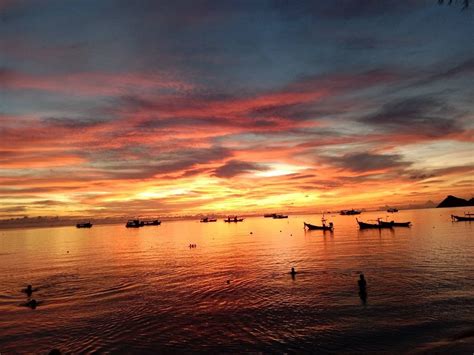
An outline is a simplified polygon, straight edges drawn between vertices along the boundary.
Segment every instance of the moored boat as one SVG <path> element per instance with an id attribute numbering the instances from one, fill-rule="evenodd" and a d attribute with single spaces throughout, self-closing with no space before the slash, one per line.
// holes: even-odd
<path id="1" fill-rule="evenodd" d="M 382 224 L 378 223 L 374 224 L 370 223 L 362 222 L 357 219 L 356 220 L 359 225 L 360 229 L 373 229 L 392 228 L 393 226 L 393 222 L 385 222 L 388 224 Z"/>
<path id="2" fill-rule="evenodd" d="M 224 218 L 224 222 L 229 222 L 227 223 L 236 222 L 241 222 L 245 219 L 243 218 L 239 218 L 236 216 L 228 216 L 225 220 Z"/>
<path id="3" fill-rule="evenodd" d="M 215 218 L 205 217 L 201 219 L 200 222 L 203 223 L 215 222 L 218 220 Z"/>
<path id="4" fill-rule="evenodd" d="M 389 213 L 395 213 L 399 211 L 397 208 L 388 208 L 387 211 Z"/>
<path id="5" fill-rule="evenodd" d="M 465 213 L 464 216 L 451 215 L 451 219 L 454 221 L 474 221 L 474 213 Z"/>
<path id="6" fill-rule="evenodd" d="M 333 231 L 334 227 L 332 222 L 329 223 L 329 225 L 325 225 L 324 222 L 322 226 L 315 225 L 308 223 L 304 222 L 304 228 L 308 229 L 309 230 L 322 230 L 327 231 L 325 230 L 332 231 Z"/>
<path id="7" fill-rule="evenodd" d="M 273 217 L 273 219 L 283 219 L 288 218 L 288 215 L 278 214 L 274 214 Z"/>
<path id="8" fill-rule="evenodd" d="M 321 219 L 322 225 L 320 226 L 311 224 L 304 222 L 304 228 L 310 230 L 322 230 L 327 231 L 327 230 L 332 232 L 334 228 L 334 226 L 332 222 L 326 225 L 327 220 L 325 219 L 324 214 Z"/>
<path id="9" fill-rule="evenodd" d="M 142 226 L 143 225 L 141 221 L 137 219 L 134 220 L 129 220 L 126 224 L 126 228 L 138 228 Z"/>
<path id="10" fill-rule="evenodd" d="M 150 221 L 141 221 L 140 224 L 142 226 L 148 226 L 161 225 L 161 221 L 159 220 L 154 220 Z"/>
<path id="11" fill-rule="evenodd" d="M 274 213 L 270 213 L 272 214 L 264 214 L 264 218 L 272 218 L 277 214 Z"/>
<path id="12" fill-rule="evenodd" d="M 76 224 L 76 228 L 90 228 L 94 225 L 92 223 L 88 222 L 84 223 L 78 223 Z"/>
<path id="13" fill-rule="evenodd" d="M 393 221 L 387 222 L 389 221 L 382 221 L 380 218 L 378 221 L 379 225 L 390 227 L 390 226 L 397 227 L 409 227 L 411 226 L 411 222 L 397 222 Z"/>
<path id="14" fill-rule="evenodd" d="M 356 215 L 361 214 L 361 211 L 359 210 L 352 209 L 350 210 L 342 210 L 340 211 L 340 215 Z"/>

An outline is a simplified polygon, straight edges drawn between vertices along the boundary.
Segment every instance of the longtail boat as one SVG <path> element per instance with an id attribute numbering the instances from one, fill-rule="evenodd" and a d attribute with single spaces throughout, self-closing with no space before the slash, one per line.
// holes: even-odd
<path id="1" fill-rule="evenodd" d="M 400 222 L 390 221 L 390 222 L 379 219 L 378 221 L 379 225 L 390 227 L 392 226 L 395 227 L 409 227 L 411 226 L 411 222 Z"/>
<path id="2" fill-rule="evenodd" d="M 84 223 L 78 223 L 76 224 L 76 228 L 90 228 L 94 225 L 92 223 L 88 222 Z"/>
<path id="3" fill-rule="evenodd" d="M 129 220 L 126 224 L 126 228 L 138 228 L 142 226 L 143 225 L 142 222 L 141 222 L 137 219 L 133 220 Z"/>
<path id="4" fill-rule="evenodd" d="M 328 223 L 330 224 L 328 225 L 323 224 L 322 226 L 315 225 L 308 223 L 304 222 L 304 228 L 306 228 L 309 230 L 320 230 L 329 231 L 333 231 L 334 227 L 332 222 Z"/>
<path id="5" fill-rule="evenodd" d="M 359 225 L 360 229 L 373 229 L 392 228 L 393 226 L 393 222 L 385 222 L 388 224 L 382 224 L 378 223 L 374 224 L 362 222 L 357 219 L 356 220 Z"/>
<path id="6" fill-rule="evenodd" d="M 288 215 L 276 214 L 274 214 L 273 217 L 273 219 L 283 219 L 288 218 Z"/>
<path id="7" fill-rule="evenodd" d="M 472 213 L 465 213 L 465 215 L 463 216 L 451 215 L 451 219 L 454 221 L 474 221 L 474 214 Z"/>
<path id="8" fill-rule="evenodd" d="M 236 216 L 228 216 L 225 220 L 224 218 L 224 222 L 232 223 L 233 222 L 241 222 L 245 219 L 243 218 L 239 218 Z"/>
<path id="9" fill-rule="evenodd" d="M 154 220 L 150 221 L 141 221 L 140 224 L 142 226 L 148 226 L 161 225 L 161 221 L 159 220 Z"/>
<path id="10" fill-rule="evenodd" d="M 200 220 L 201 223 L 216 222 L 217 220 L 218 219 L 214 218 L 205 217 Z"/>
<path id="11" fill-rule="evenodd" d="M 361 214 L 361 211 L 359 210 L 352 209 L 350 210 L 342 210 L 340 211 L 340 215 L 356 215 Z"/>

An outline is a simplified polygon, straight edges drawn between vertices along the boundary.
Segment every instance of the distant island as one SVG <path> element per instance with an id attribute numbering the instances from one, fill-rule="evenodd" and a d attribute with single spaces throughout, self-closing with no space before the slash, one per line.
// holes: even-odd
<path id="1" fill-rule="evenodd" d="M 456 207 L 470 206 L 474 206 L 474 197 L 469 200 L 464 199 L 460 198 L 450 195 L 448 195 L 437 207 L 437 208 Z"/>

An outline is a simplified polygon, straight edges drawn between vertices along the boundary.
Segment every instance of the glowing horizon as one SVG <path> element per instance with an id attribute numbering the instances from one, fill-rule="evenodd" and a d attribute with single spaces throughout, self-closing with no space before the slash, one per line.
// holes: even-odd
<path id="1" fill-rule="evenodd" d="M 473 102 L 474 57 L 472 51 L 473 10 L 437 5 L 437 1 L 360 3 L 357 8 L 345 2 L 243 2 L 235 4 L 200 2 L 195 4 L 150 2 L 95 2 L 87 0 L 75 3 L 73 13 L 65 2 L 8 1 L 0 3 L 2 18 L 0 84 L 3 105 L 0 111 L 0 218 L 24 216 L 53 216 L 184 215 L 206 213 L 256 213 L 279 210 L 285 212 L 421 204 L 429 200 L 439 201 L 449 194 L 471 199 L 473 192 Z"/>

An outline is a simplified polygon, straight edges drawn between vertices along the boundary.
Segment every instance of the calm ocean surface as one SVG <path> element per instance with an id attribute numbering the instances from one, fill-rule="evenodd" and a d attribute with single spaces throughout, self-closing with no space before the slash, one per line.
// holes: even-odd
<path id="1" fill-rule="evenodd" d="M 303 231 L 303 221 L 320 224 L 320 216 L 294 216 L 281 220 L 252 217 L 241 223 L 182 221 L 164 222 L 160 225 L 127 230 L 123 225 L 98 225 L 89 230 L 66 227 L 0 231 L 0 353 L 46 353 L 55 347 L 63 352 L 115 352 L 152 353 L 157 351 L 180 352 L 374 352 L 439 352 L 472 354 L 474 350 L 474 222 L 451 223 L 450 213 L 463 214 L 465 208 L 403 211 L 392 215 L 396 221 L 413 221 L 413 227 L 388 230 L 359 230 L 354 216 L 328 216 L 335 224 L 335 232 Z M 22 306 L 28 297 L 21 291 L 28 283 L 39 289 L 32 296 L 41 303 L 35 310 Z M 364 271 L 368 284 L 368 303 L 364 306 L 358 297 L 357 278 Z M 372 212 L 357 216 L 364 221 L 388 214 Z M 288 274 L 292 266 L 299 272 L 294 279 Z M 198 245 L 190 250 L 189 243 Z"/>

